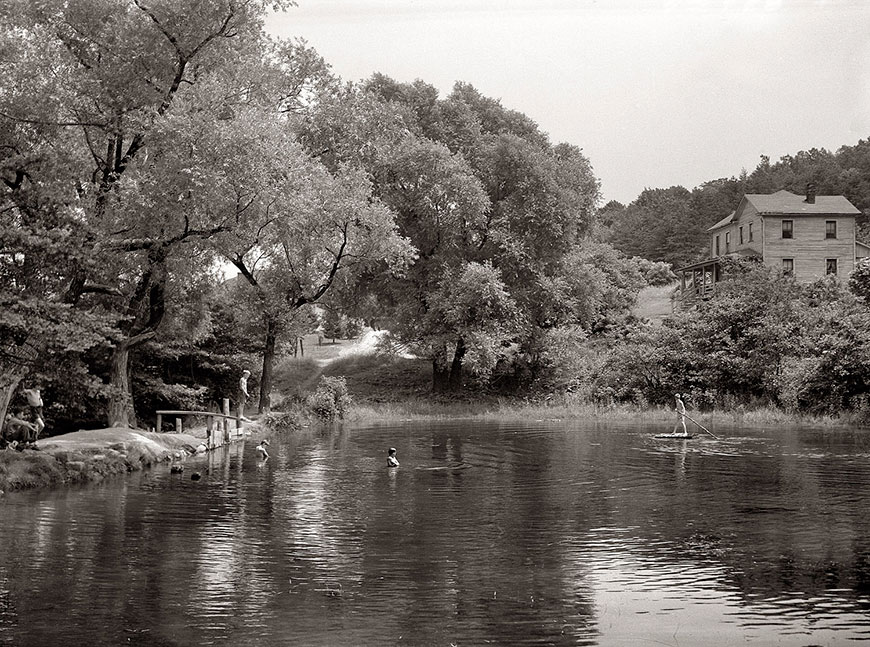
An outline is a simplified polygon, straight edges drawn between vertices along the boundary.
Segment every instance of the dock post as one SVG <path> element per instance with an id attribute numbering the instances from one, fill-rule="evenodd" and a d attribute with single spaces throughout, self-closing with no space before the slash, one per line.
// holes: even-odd
<path id="1" fill-rule="evenodd" d="M 229 426 L 230 406 L 230 402 L 229 398 L 223 398 L 223 413 L 225 417 L 223 419 L 223 430 L 224 442 L 227 443 L 229 442 Z"/>

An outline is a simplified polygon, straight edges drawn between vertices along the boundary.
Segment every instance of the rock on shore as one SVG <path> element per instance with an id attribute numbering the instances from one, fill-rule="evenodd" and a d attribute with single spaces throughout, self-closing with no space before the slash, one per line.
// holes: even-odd
<path id="1" fill-rule="evenodd" d="M 99 481 L 107 475 L 139 470 L 151 465 L 194 454 L 203 439 L 187 434 L 157 433 L 125 428 L 109 428 L 81 431 L 38 440 L 34 449 L 0 451 L 0 490 L 6 491 L 88 481 Z"/>

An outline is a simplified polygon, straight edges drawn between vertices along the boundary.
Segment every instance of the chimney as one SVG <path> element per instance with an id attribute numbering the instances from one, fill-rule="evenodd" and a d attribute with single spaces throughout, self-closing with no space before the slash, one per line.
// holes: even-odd
<path id="1" fill-rule="evenodd" d="M 816 197 L 816 188 L 814 183 L 811 182 L 806 184 L 806 197 L 805 202 L 809 204 L 814 204 Z"/>

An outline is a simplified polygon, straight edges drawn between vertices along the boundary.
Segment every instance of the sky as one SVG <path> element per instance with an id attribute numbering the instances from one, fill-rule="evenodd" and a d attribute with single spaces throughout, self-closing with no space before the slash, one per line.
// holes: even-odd
<path id="1" fill-rule="evenodd" d="M 601 183 L 603 201 L 631 202 L 644 189 L 681 185 L 690 189 L 706 181 L 754 170 L 762 154 L 775 159 L 815 147 L 834 150 L 870 137 L 870 0 L 297 0 L 298 7 L 271 16 L 266 27 L 273 35 L 305 38 L 345 81 L 359 81 L 378 71 L 404 83 L 421 79 L 448 95 L 456 81 L 468 82 L 484 94 L 532 118 L 554 143 L 565 141 L 582 147 Z"/>

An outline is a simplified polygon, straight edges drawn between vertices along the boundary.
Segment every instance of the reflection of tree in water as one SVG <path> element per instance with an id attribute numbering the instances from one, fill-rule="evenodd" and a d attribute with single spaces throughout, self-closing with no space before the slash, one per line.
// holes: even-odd
<path id="1" fill-rule="evenodd" d="M 797 433 L 783 434 L 782 446 L 765 447 L 758 455 L 748 450 L 729 456 L 690 450 L 681 466 L 684 476 L 678 479 L 678 488 L 664 480 L 650 480 L 646 487 L 614 492 L 620 497 L 615 506 L 626 525 L 636 525 L 641 539 L 645 538 L 653 544 L 663 539 L 674 544 L 674 561 L 688 560 L 687 568 L 713 561 L 723 565 L 726 585 L 741 594 L 746 605 L 758 605 L 761 600 L 787 598 L 798 608 L 813 609 L 813 603 L 801 603 L 800 598 L 833 598 L 832 604 L 848 608 L 867 609 L 870 590 L 870 520 L 854 512 L 870 504 L 870 486 L 867 469 L 855 469 L 848 454 L 838 456 L 836 446 L 823 453 L 818 449 L 818 439 L 811 436 L 803 443 Z M 652 472 L 675 469 L 665 454 L 649 456 Z"/>
<path id="2" fill-rule="evenodd" d="M 552 540 L 559 526 L 571 526 L 577 501 L 570 489 L 557 487 L 562 466 L 550 467 L 553 449 L 543 437 L 505 436 L 505 445 L 476 444 L 473 435 L 454 432 L 435 432 L 431 440 L 432 462 L 469 468 L 458 470 L 417 471 L 414 475 L 426 480 L 417 490 L 414 512 L 402 529 L 406 534 L 403 550 L 413 551 L 414 559 L 405 583 L 414 583 L 407 592 L 399 633 L 413 636 L 422 644 L 438 644 L 461 640 L 474 643 L 489 640 L 501 645 L 531 640 L 548 644 L 578 644 L 578 638 L 595 634 L 593 604 L 586 581 L 587 569 L 565 543 Z"/>

